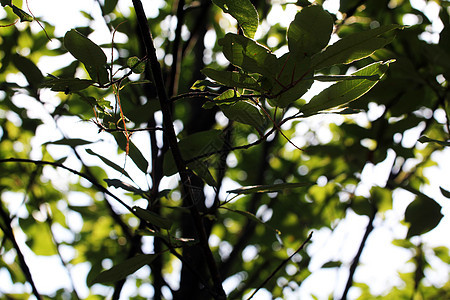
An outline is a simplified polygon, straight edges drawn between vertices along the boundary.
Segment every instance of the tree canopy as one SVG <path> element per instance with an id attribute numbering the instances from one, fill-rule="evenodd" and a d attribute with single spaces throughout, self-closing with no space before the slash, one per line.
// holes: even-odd
<path id="1" fill-rule="evenodd" d="M 448 153 L 450 125 L 448 78 L 450 74 L 450 13 L 448 1 L 382 1 L 332 0 L 304 1 L 233 0 L 165 1 L 150 9 L 144 1 L 92 0 L 93 10 L 63 12 L 81 17 L 79 26 L 57 35 L 58 24 L 36 14 L 27 1 L 1 0 L 0 41 L 0 276 L 10 283 L 0 287 L 0 294 L 7 299 L 96 299 L 125 297 L 132 299 L 255 299 L 264 292 L 274 299 L 293 299 L 316 271 L 315 233 L 325 233 L 335 239 L 340 225 L 356 214 L 366 222 L 360 236 L 340 240 L 351 248 L 352 259 L 331 258 L 318 269 L 335 269 L 343 285 L 331 287 L 325 279 L 319 284 L 334 298 L 450 299 L 449 268 L 450 256 L 445 244 L 431 246 L 423 237 L 444 222 L 450 187 L 441 185 L 436 193 L 428 193 L 427 168 L 439 165 L 438 154 Z M 402 249 L 409 267 L 397 271 L 396 283 L 376 293 L 369 282 L 360 282 L 354 272 L 365 265 L 361 259 L 373 231 L 384 225 L 401 229 L 393 235 L 393 249 Z M 40 284 L 45 271 L 65 280 L 57 289 L 45 291 Z M 36 268 L 35 260 L 58 259 L 62 269 Z M 419 5 L 435 8 L 437 19 L 431 19 Z M 434 281 L 429 274 L 439 268 L 446 280 Z M 403 201 L 400 216 L 393 217 L 398 201 Z M 99 33 L 104 34 L 107 27 L 108 42 L 99 42 Z M 321 297 L 319 288 L 310 292 L 310 298 Z M 339 3 L 339 9 L 332 10 L 329 5 Z M 340 252 L 326 247 L 322 252 Z"/>

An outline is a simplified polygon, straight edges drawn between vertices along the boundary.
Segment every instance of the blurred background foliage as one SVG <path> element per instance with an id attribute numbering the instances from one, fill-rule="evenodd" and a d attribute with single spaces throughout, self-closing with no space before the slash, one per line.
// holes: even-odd
<path id="1" fill-rule="evenodd" d="M 450 299 L 450 284 L 433 282 L 427 275 L 436 265 L 429 262 L 439 260 L 448 281 L 449 250 L 443 246 L 430 246 L 420 237 L 440 224 L 445 204 L 424 192 L 424 186 L 431 184 L 425 169 L 439 164 L 436 153 L 443 153 L 449 139 L 450 16 L 447 1 L 376 1 L 342 0 L 338 10 L 329 9 L 336 24 L 334 40 L 356 32 L 391 24 L 409 25 L 392 37 L 392 42 L 366 59 L 347 65 L 321 70 L 325 74 L 345 74 L 377 60 L 395 59 L 384 79 L 350 107 L 361 112 L 351 115 L 320 115 L 304 120 L 295 120 L 282 125 L 283 134 L 305 151 L 296 150 L 279 132 L 266 141 L 247 149 L 217 154 L 203 161 L 217 182 L 215 189 L 205 186 L 200 178 L 193 183 L 204 202 L 196 204 L 205 219 L 206 231 L 229 299 L 240 299 L 259 286 L 277 266 L 300 246 L 311 230 L 329 229 L 332 233 L 350 213 L 366 216 L 365 238 L 347 241 L 355 253 L 363 247 L 374 226 L 381 226 L 393 208 L 396 191 L 405 191 L 414 198 L 396 225 L 404 229 L 393 243 L 407 252 L 409 267 L 400 271 L 394 285 L 374 294 L 369 282 L 351 282 L 361 254 L 343 262 L 339 256 L 322 267 L 346 270 L 353 298 L 368 299 Z M 21 249 L 34 277 L 48 270 L 35 270 L 41 265 L 29 262 L 40 256 L 57 258 L 67 272 L 58 276 L 69 278 L 56 290 L 41 293 L 46 299 L 100 299 L 106 296 L 118 299 L 123 287 L 132 286 L 131 292 L 123 289 L 130 299 L 205 299 L 209 297 L 189 265 L 204 275 L 206 267 L 199 246 L 185 243 L 179 251 L 189 263 L 181 263 L 168 251 L 165 243 L 143 231 L 144 226 L 96 184 L 107 189 L 104 179 L 119 179 L 118 188 L 108 189 L 131 206 L 140 205 L 173 221 L 170 238 L 195 238 L 194 230 L 181 198 L 176 177 L 165 176 L 164 155 L 168 147 L 160 131 L 148 129 L 163 126 L 154 86 L 139 81 L 153 81 L 148 75 L 134 74 L 123 80 L 119 103 L 112 86 L 101 89 L 92 87 L 76 92 L 51 92 L 41 86 L 48 78 L 49 67 L 40 64 L 41 59 L 53 63 L 51 74 L 60 78 L 89 78 L 80 63 L 67 54 L 62 36 L 54 36 L 56 23 L 37 16 L 45 32 L 33 21 L 7 26 L 18 18 L 7 5 L 2 10 L 0 45 L 0 213 L 0 275 L 10 283 L 0 287 L 1 298 L 22 300 L 33 294 L 17 248 Z M 200 71 L 205 67 L 231 70 L 217 43 L 228 31 L 236 31 L 236 23 L 208 0 L 186 1 L 159 1 L 149 20 L 170 98 L 187 93 L 193 84 L 204 77 Z M 96 42 L 95 31 L 107 26 L 112 43 L 101 44 L 110 64 L 120 73 L 130 57 L 143 58 L 144 52 L 133 10 L 128 10 L 126 1 L 93 1 L 93 12 L 83 11 L 84 19 L 76 29 Z M 251 126 L 231 121 L 215 109 L 203 109 L 205 96 L 179 96 L 172 106 L 178 138 L 217 128 L 232 146 L 244 145 L 257 139 L 259 133 Z M 311 3 L 301 0 L 296 2 L 252 0 L 261 21 L 255 38 L 279 56 L 286 51 L 287 23 L 274 17 L 277 12 L 293 17 L 296 11 Z M 264 286 L 274 299 L 293 297 L 311 273 L 312 251 L 301 251 Z M 140 253 L 161 253 L 148 266 L 125 280 L 112 283 L 95 283 L 95 277 L 102 271 Z M 242 195 L 225 206 L 229 209 L 217 209 L 213 202 L 231 200 L 226 191 L 240 186 L 263 185 L 284 182 L 307 182 L 315 184 L 279 192 Z M 124 140 L 134 129 L 131 139 L 150 165 L 148 173 L 135 166 L 140 159 L 128 149 Z M 362 180 L 380 174 L 370 173 L 382 165 L 385 178 L 369 187 Z M 10 158 L 55 162 L 54 166 L 36 163 L 6 162 Z M 440 10 L 437 19 L 430 19 L 420 5 Z M 348 292 L 337 286 L 330 290 L 329 298 L 339 298 Z M 85 174 L 89 180 L 55 166 L 61 164 Z M 121 127 L 125 119 L 128 131 L 106 132 Z M 441 186 L 441 196 L 449 198 L 448 186 Z M 332 1 L 315 1 L 327 9 Z M 27 11 L 25 3 L 14 1 L 15 5 Z M 424 142 L 417 141 L 422 135 L 429 139 Z M 113 170 L 125 166 L 123 174 Z M 260 222 L 242 212 L 254 214 Z M 313 297 L 322 293 L 310 289 Z M 88 271 L 79 273 L 80 264 Z"/>

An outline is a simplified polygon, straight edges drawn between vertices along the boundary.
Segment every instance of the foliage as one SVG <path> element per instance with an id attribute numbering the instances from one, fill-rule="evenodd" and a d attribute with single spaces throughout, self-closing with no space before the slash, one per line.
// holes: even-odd
<path id="1" fill-rule="evenodd" d="M 334 229 L 353 212 L 369 219 L 363 240 L 352 245 L 357 253 L 350 265 L 338 260 L 327 262 L 321 268 L 351 269 L 342 298 L 346 297 L 351 286 L 358 287 L 363 299 L 375 297 L 366 283 L 353 283 L 353 277 L 371 232 L 393 208 L 394 192 L 405 190 L 415 197 L 403 213 L 407 234 L 393 243 L 408 252 L 415 271 L 399 275 L 405 284 L 385 291 L 386 298 L 442 299 L 449 295 L 448 283 L 441 288 L 429 284 L 426 274 L 435 258 L 449 265 L 448 248 L 427 246 L 422 237 L 441 223 L 443 204 L 421 190 L 430 182 L 423 172 L 434 164 L 433 155 L 448 147 L 450 125 L 447 81 L 450 74 L 450 20 L 447 1 L 440 1 L 440 18 L 444 26 L 437 43 L 424 41 L 423 34 L 431 23 L 424 13 L 412 7 L 410 1 L 340 1 L 339 12 L 331 13 L 323 8 L 330 1 L 304 2 L 282 5 L 284 11 L 298 11 L 287 28 L 278 23 L 268 25 L 268 14 L 282 6 L 264 1 L 166 1 L 154 18 L 147 19 L 140 0 L 133 0 L 131 13 L 122 12 L 118 0 L 92 1 L 101 8 L 103 22 L 110 29 L 111 43 L 98 46 L 93 36 L 94 27 L 81 25 L 55 37 L 55 26 L 24 11 L 19 1 L 0 1 L 5 12 L 0 38 L 0 188 L 1 270 L 24 291 L 16 297 L 89 298 L 111 296 L 114 300 L 126 293 L 125 281 L 137 286 L 128 298 L 217 299 L 250 298 L 263 287 L 275 298 L 286 298 L 293 291 L 298 291 L 312 271 L 310 263 L 315 254 L 307 250 L 314 230 Z M 28 258 L 30 250 L 37 256 L 56 256 L 67 270 L 72 285 L 43 296 Z M 363 170 L 391 161 L 385 183 L 362 194 Z M 80 279 L 71 276 L 72 269 L 87 263 L 89 271 L 83 279 L 87 292 L 78 289 Z M 65 66 L 55 65 L 50 75 L 41 62 L 49 58 L 64 57 Z M 328 140 L 321 137 L 321 131 L 312 124 L 318 120 L 331 120 Z M 420 22 L 404 28 L 403 17 L 414 14 Z M 409 131 L 420 132 L 412 146 L 407 143 Z M 333 82 L 321 92 L 312 87 L 319 82 Z M 99 18 L 83 11 L 89 26 Z M 369 117 L 374 105 L 382 111 L 378 117 Z M 449 198 L 448 187 L 441 187 L 442 196 Z M 239 282 L 224 290 L 224 282 Z M 152 294 L 140 294 L 150 284 Z M 22 25 L 13 25 L 18 16 Z M 70 131 L 63 127 L 70 122 Z"/>

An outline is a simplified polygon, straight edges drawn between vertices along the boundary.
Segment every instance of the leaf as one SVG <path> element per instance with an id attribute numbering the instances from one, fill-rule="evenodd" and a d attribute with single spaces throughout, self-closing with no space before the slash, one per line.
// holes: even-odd
<path id="1" fill-rule="evenodd" d="M 122 174 L 131 179 L 130 175 L 121 167 L 115 163 L 101 155 L 96 153 L 90 149 L 86 149 L 86 152 L 91 155 L 96 156 L 104 163 L 118 172 Z"/>
<path id="2" fill-rule="evenodd" d="M 226 192 L 228 193 L 243 194 L 262 193 L 279 192 L 288 189 L 303 187 L 311 185 L 313 183 L 308 183 L 304 182 L 306 183 L 284 183 L 268 185 L 259 185 L 242 187 L 237 189 L 229 190 Z"/>
<path id="3" fill-rule="evenodd" d="M 21 22 L 31 22 L 35 19 L 33 17 L 21 9 L 14 5 L 11 6 L 12 5 L 8 4 L 12 7 L 13 13 L 17 15 L 20 19 Z"/>
<path id="4" fill-rule="evenodd" d="M 324 51 L 313 56 L 313 60 L 312 64 L 316 70 L 338 64 L 348 64 L 354 61 L 367 57 L 390 42 L 390 39 L 382 38 L 379 36 L 395 29 L 402 28 L 400 25 L 387 25 L 374 29 L 349 35 L 343 38 L 332 45 L 328 46 Z"/>
<path id="5" fill-rule="evenodd" d="M 334 268 L 339 267 L 343 264 L 342 263 L 341 261 L 329 261 L 325 263 L 320 267 L 323 268 Z"/>
<path id="6" fill-rule="evenodd" d="M 129 156 L 136 165 L 143 173 L 147 173 L 147 171 L 149 164 L 141 152 L 134 144 L 129 138 L 128 142 L 125 136 L 122 132 L 113 132 L 112 134 L 114 137 L 120 148 L 121 149 L 126 152 L 127 148 L 127 143 L 128 145 L 128 154 Z"/>
<path id="7" fill-rule="evenodd" d="M 367 198 L 360 196 L 355 196 L 351 202 L 351 208 L 356 214 L 369 216 L 373 214 L 374 210 L 374 208 Z"/>
<path id="8" fill-rule="evenodd" d="M 29 59 L 18 54 L 14 54 L 12 57 L 12 60 L 17 69 L 24 75 L 29 84 L 31 88 L 37 89 L 43 80 L 44 76 L 43 77 L 42 73 L 38 67 Z"/>
<path id="9" fill-rule="evenodd" d="M 80 61 L 85 65 L 86 69 L 91 77 L 91 79 L 101 84 L 108 82 L 108 73 L 106 67 L 107 58 L 105 54 L 101 48 L 85 36 L 79 32 L 74 29 L 72 29 L 65 34 L 64 39 L 64 46 L 74 57 Z"/>
<path id="10" fill-rule="evenodd" d="M 304 8 L 296 15 L 294 21 L 292 21 L 287 32 L 288 44 L 290 52 L 296 57 L 310 56 L 318 52 L 327 46 L 333 29 L 333 20 L 330 14 L 324 11 L 322 7 L 318 5 L 313 5 Z"/>
<path id="11" fill-rule="evenodd" d="M 41 87 L 45 87 L 49 88 L 53 91 L 61 92 L 65 92 L 67 94 L 80 91 L 87 88 L 93 84 L 94 84 L 94 81 L 85 79 L 71 78 L 55 78 L 57 79 L 52 79 L 48 80 L 41 84 Z"/>
<path id="12" fill-rule="evenodd" d="M 450 191 L 443 189 L 445 188 L 440 187 L 440 190 L 443 196 L 450 199 Z"/>
<path id="13" fill-rule="evenodd" d="M 326 76 L 314 76 L 313 79 L 318 81 L 325 82 L 333 82 L 349 80 L 356 80 L 363 79 L 375 81 L 379 80 L 381 78 L 377 75 L 365 76 L 344 75 L 328 75 Z"/>
<path id="14" fill-rule="evenodd" d="M 310 75 L 308 75 L 313 73 L 310 63 L 311 59 L 308 57 L 293 56 L 288 53 L 278 59 L 278 64 L 282 66 L 281 71 L 277 74 L 276 79 L 272 78 L 266 79 L 271 82 L 272 88 L 270 92 L 273 95 L 279 95 L 275 98 L 270 98 L 269 102 L 271 106 L 286 107 L 303 96 L 306 93 L 313 83 Z"/>
<path id="15" fill-rule="evenodd" d="M 88 144 L 92 144 L 93 142 L 77 138 L 64 138 L 56 141 L 43 143 L 45 144 L 43 145 L 50 145 L 48 144 L 57 145 L 65 145 L 73 147 L 79 146 L 83 146 Z"/>
<path id="16" fill-rule="evenodd" d="M 311 115 L 318 112 L 344 105 L 358 98 L 368 92 L 378 81 L 363 79 L 358 80 L 344 81 L 334 84 L 313 97 L 310 102 L 304 105 L 300 110 L 306 115 Z M 376 62 L 361 69 L 352 74 L 356 76 L 378 76 L 381 78 L 386 72 L 391 61 L 386 62 Z"/>
<path id="17" fill-rule="evenodd" d="M 145 193 L 144 191 L 120 180 L 116 179 L 104 179 L 108 186 L 117 188 L 121 188 L 125 190 L 129 191 L 137 195 L 144 195 Z"/>
<path id="18" fill-rule="evenodd" d="M 450 142 L 448 141 L 443 141 L 432 139 L 426 136 L 421 136 L 418 140 L 419 142 L 424 143 L 436 143 L 442 146 L 450 146 Z"/>
<path id="19" fill-rule="evenodd" d="M 259 21 L 258 13 L 252 3 L 248 0 L 212 0 L 213 3 L 221 8 L 225 13 L 229 13 L 231 15 L 237 20 L 239 25 L 242 29 L 245 35 L 251 38 L 253 38 L 257 29 Z"/>
<path id="20" fill-rule="evenodd" d="M 138 57 L 134 56 L 127 59 L 127 66 L 135 73 L 140 74 L 144 72 L 145 70 L 146 65 L 145 61 L 141 61 Z"/>
<path id="21" fill-rule="evenodd" d="M 441 206 L 436 202 L 432 199 L 424 195 L 418 195 L 412 203 L 410 203 L 406 209 L 405 214 L 405 221 L 411 224 L 410 225 L 407 235 L 407 238 L 417 235 L 423 234 L 435 228 L 439 223 L 443 216 L 441 212 Z"/>
<path id="22" fill-rule="evenodd" d="M 223 52 L 225 56 L 232 64 L 241 68 L 248 73 L 258 73 L 265 76 L 274 77 L 277 72 L 278 72 L 279 66 L 276 56 L 267 48 L 244 36 L 238 35 L 231 33 L 227 33 L 224 38 L 223 38 L 218 41 L 219 45 L 223 47 Z"/>
<path id="23" fill-rule="evenodd" d="M 25 231 L 28 237 L 26 243 L 30 248 L 36 255 L 49 256 L 57 254 L 56 248 L 50 231 L 49 230 L 48 224 L 34 220 L 32 217 L 29 221 L 33 221 L 30 227 Z M 21 221 L 21 227 L 23 227 Z"/>
<path id="24" fill-rule="evenodd" d="M 109 14 L 113 12 L 118 2 L 118 0 L 105 0 L 104 5 L 102 7 L 102 14 L 105 15 Z"/>
<path id="25" fill-rule="evenodd" d="M 265 119 L 257 107 L 250 103 L 244 100 L 240 100 L 235 102 L 231 104 L 223 104 L 219 105 L 221 110 L 228 119 L 233 120 L 237 122 L 249 125 L 255 128 L 261 135 L 265 128 Z"/>
<path id="26" fill-rule="evenodd" d="M 144 266 L 150 264 L 159 254 L 142 254 L 131 258 L 124 261 L 114 266 L 110 269 L 102 272 L 95 277 L 92 283 L 101 283 L 103 284 L 108 283 L 112 283 L 116 282 L 125 278 L 129 275 L 132 274 Z"/>
<path id="27" fill-rule="evenodd" d="M 242 88 L 258 91 L 262 91 L 262 89 L 255 79 L 252 77 L 243 73 L 227 71 L 220 71 L 209 68 L 204 68 L 201 72 L 208 77 L 229 87 Z"/>
<path id="28" fill-rule="evenodd" d="M 150 223 L 161 228 L 169 230 L 171 227 L 173 222 L 170 220 L 166 218 L 160 216 L 148 210 L 140 208 L 141 207 L 135 206 L 132 209 L 133 211 L 137 216 Z"/>
<path id="29" fill-rule="evenodd" d="M 197 80 L 191 87 L 190 89 L 204 91 L 206 87 L 216 88 L 218 87 L 222 87 L 222 85 L 208 80 Z"/>

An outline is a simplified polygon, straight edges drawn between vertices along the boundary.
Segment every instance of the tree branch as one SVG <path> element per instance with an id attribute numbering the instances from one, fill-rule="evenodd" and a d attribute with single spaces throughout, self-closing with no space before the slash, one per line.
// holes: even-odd
<path id="1" fill-rule="evenodd" d="M 247 300 L 248 300 L 252 299 L 255 294 L 262 288 L 263 288 L 266 283 L 273 277 L 274 277 L 277 272 L 291 260 L 294 255 L 295 255 L 304 248 L 305 245 L 311 240 L 313 232 L 311 232 L 307 238 L 296 251 L 283 261 L 281 263 L 260 285 L 252 294 Z"/>
<path id="2" fill-rule="evenodd" d="M 173 125 L 171 110 L 171 102 L 167 95 L 160 65 L 157 58 L 151 34 L 149 30 L 147 19 L 142 4 L 140 0 L 133 0 L 133 5 L 136 13 L 137 19 L 150 63 L 150 67 L 152 72 L 163 116 L 163 123 L 166 137 L 168 141 L 176 166 L 181 178 L 182 189 L 183 195 L 191 207 L 190 212 L 199 236 L 199 241 L 205 255 L 206 261 L 213 281 L 217 299 L 226 299 L 225 293 L 223 289 L 220 276 L 218 271 L 217 266 L 210 248 L 209 249 L 208 241 L 202 219 L 195 205 L 194 196 L 193 192 L 190 187 L 191 178 L 185 163 L 181 155 Z"/>
<path id="3" fill-rule="evenodd" d="M 4 209 L 2 203 L 0 203 L 0 215 L 4 221 L 4 226 L 5 227 L 1 226 L 2 231 L 4 231 L 5 236 L 7 236 L 13 244 L 14 247 L 17 253 L 18 258 L 20 267 L 25 276 L 26 279 L 30 284 L 32 288 L 34 296 L 38 299 L 43 299 L 38 291 L 34 282 L 29 268 L 25 260 L 23 253 L 22 253 L 18 244 L 14 236 L 13 230 L 11 226 L 11 219 L 8 214 Z"/>
<path id="4" fill-rule="evenodd" d="M 377 210 L 375 206 L 372 206 L 373 210 L 368 224 L 364 235 L 360 245 L 357 253 L 350 267 L 350 271 L 349 275 L 344 291 L 342 295 L 341 300 L 346 300 L 348 292 L 353 283 L 353 280 L 354 274 L 358 265 L 364 248 L 368 237 L 374 228 L 373 223 L 374 220 L 376 215 Z"/>

